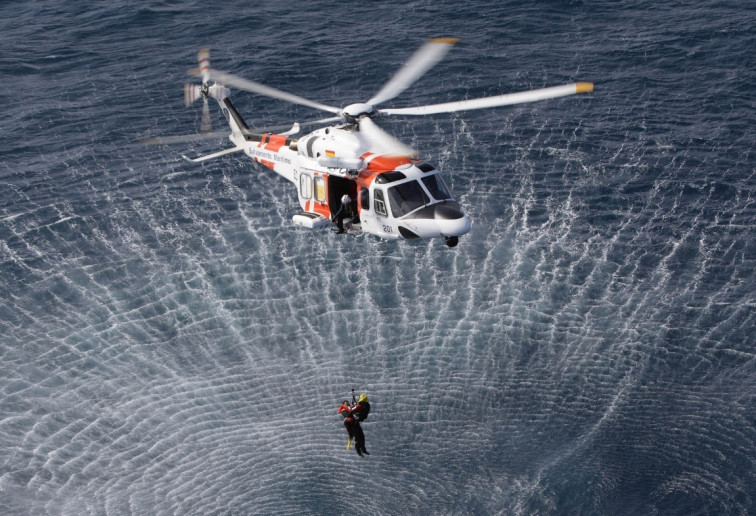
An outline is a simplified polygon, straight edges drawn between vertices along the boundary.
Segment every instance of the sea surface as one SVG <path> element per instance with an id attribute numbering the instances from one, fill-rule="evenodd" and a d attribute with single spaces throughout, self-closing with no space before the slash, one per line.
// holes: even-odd
<path id="1" fill-rule="evenodd" d="M 410 514 L 755 514 L 756 505 L 756 4 L 747 2 L 601 1 L 209 2 L 205 1 L 81 2 L 8 0 L 0 4 L 0 502 L 0 513 L 13 515 Z M 386 108 L 430 104 L 584 81 L 595 82 L 594 93 L 525 105 L 434 116 L 381 119 L 379 124 L 437 165 L 472 221 L 472 230 L 451 250 L 441 240 L 392 242 L 295 227 L 296 192 L 288 182 L 237 154 L 195 166 L 180 157 L 219 151 L 222 141 L 146 147 L 136 138 L 196 133 L 202 108 L 183 106 L 183 84 L 200 48 L 210 47 L 213 66 L 322 103 L 340 106 L 369 99 L 424 41 L 435 36 L 462 38 L 445 59 Z M 250 125 L 258 128 L 325 116 L 308 108 L 236 91 L 233 100 Z M 352 391 L 368 393 L 373 409 L 364 426 L 369 458 L 345 450 L 347 437 L 335 409 Z M 214 108 L 215 129 L 224 122 Z"/>

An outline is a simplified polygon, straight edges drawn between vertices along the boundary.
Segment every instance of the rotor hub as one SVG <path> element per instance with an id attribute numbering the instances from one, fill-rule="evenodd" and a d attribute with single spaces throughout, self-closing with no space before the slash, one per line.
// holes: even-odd
<path id="1" fill-rule="evenodd" d="M 371 117 L 375 114 L 375 109 L 372 105 L 365 103 L 355 103 L 350 105 L 349 105 L 342 109 L 342 113 L 345 118 L 350 121 L 355 121 L 364 116 Z"/>
<path id="2" fill-rule="evenodd" d="M 210 96 L 210 91 L 207 82 L 205 82 L 201 85 L 200 89 L 200 93 L 203 98 L 206 99 Z"/>

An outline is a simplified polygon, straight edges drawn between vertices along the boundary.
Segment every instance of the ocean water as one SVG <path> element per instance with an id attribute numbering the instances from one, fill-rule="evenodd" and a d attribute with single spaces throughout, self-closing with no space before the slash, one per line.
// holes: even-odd
<path id="1" fill-rule="evenodd" d="M 756 511 L 756 300 L 756 108 L 756 8 L 746 2 L 476 1 L 221 3 L 192 1 L 110 2 L 37 1 L 0 4 L 0 102 L 0 512 L 6 514 L 752 514 Z M 214 143 L 143 147 L 136 137 L 192 133 L 199 128 L 199 107 L 184 109 L 181 88 L 200 48 L 211 47 L 213 66 L 317 101 L 340 106 L 370 98 L 426 38 L 460 36 L 461 42 L 419 82 L 390 103 L 397 107 L 500 94 L 584 80 L 596 83 L 592 94 L 505 108 L 381 121 L 382 126 L 436 163 L 472 221 L 472 230 L 451 250 L 440 241 L 388 242 L 369 237 L 347 238 L 292 226 L 298 207 L 290 183 L 243 158 L 229 156 L 197 166 L 180 157 L 219 149 Z M 250 124 L 258 127 L 314 118 L 322 113 L 236 91 L 231 97 Z M 352 389 L 369 393 L 373 409 L 364 427 L 369 458 L 345 451 L 346 435 L 335 410 Z"/>

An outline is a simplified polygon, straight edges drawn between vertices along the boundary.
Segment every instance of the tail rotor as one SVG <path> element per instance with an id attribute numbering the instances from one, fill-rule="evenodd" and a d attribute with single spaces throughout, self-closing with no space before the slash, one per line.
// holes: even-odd
<path id="1" fill-rule="evenodd" d="M 209 133 L 212 129 L 211 119 L 208 102 L 210 96 L 220 101 L 231 93 L 225 86 L 215 83 L 209 86 L 208 82 L 210 73 L 209 49 L 203 49 L 198 54 L 199 74 L 203 81 L 201 85 L 184 83 L 184 99 L 185 107 L 189 107 L 197 100 L 202 98 L 203 102 L 202 116 L 200 128 L 200 133 Z"/>

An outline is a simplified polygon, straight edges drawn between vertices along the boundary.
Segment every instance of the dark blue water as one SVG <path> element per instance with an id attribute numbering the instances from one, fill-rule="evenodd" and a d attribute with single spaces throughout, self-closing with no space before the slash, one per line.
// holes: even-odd
<path id="1" fill-rule="evenodd" d="M 0 103 L 0 505 L 4 514 L 742 514 L 756 512 L 756 362 L 754 352 L 756 269 L 756 94 L 756 8 L 742 2 L 455 2 L 435 1 L 332 4 L 325 2 L 260 3 L 150 2 L 137 6 L 112 2 L 6 2 L 0 6 Z M 211 143 L 146 148 L 135 137 L 189 133 L 199 128 L 199 109 L 184 109 L 181 88 L 200 48 L 211 47 L 214 66 L 324 103 L 342 106 L 371 97 L 423 41 L 440 35 L 462 38 L 446 59 L 390 106 L 406 106 L 493 95 L 583 80 L 596 82 L 595 93 L 515 107 L 409 119 L 382 119 L 381 124 L 439 166 L 474 224 L 455 250 L 440 242 L 388 242 L 296 228 L 289 222 L 298 209 L 292 186 L 265 169 L 232 155 L 195 167 L 180 157 L 217 150 Z M 364 426 L 370 458 L 345 451 L 346 436 L 335 410 L 351 388 L 368 391 L 374 409 Z M 233 99 L 250 123 L 259 127 L 322 116 L 306 109 L 236 91 Z"/>

